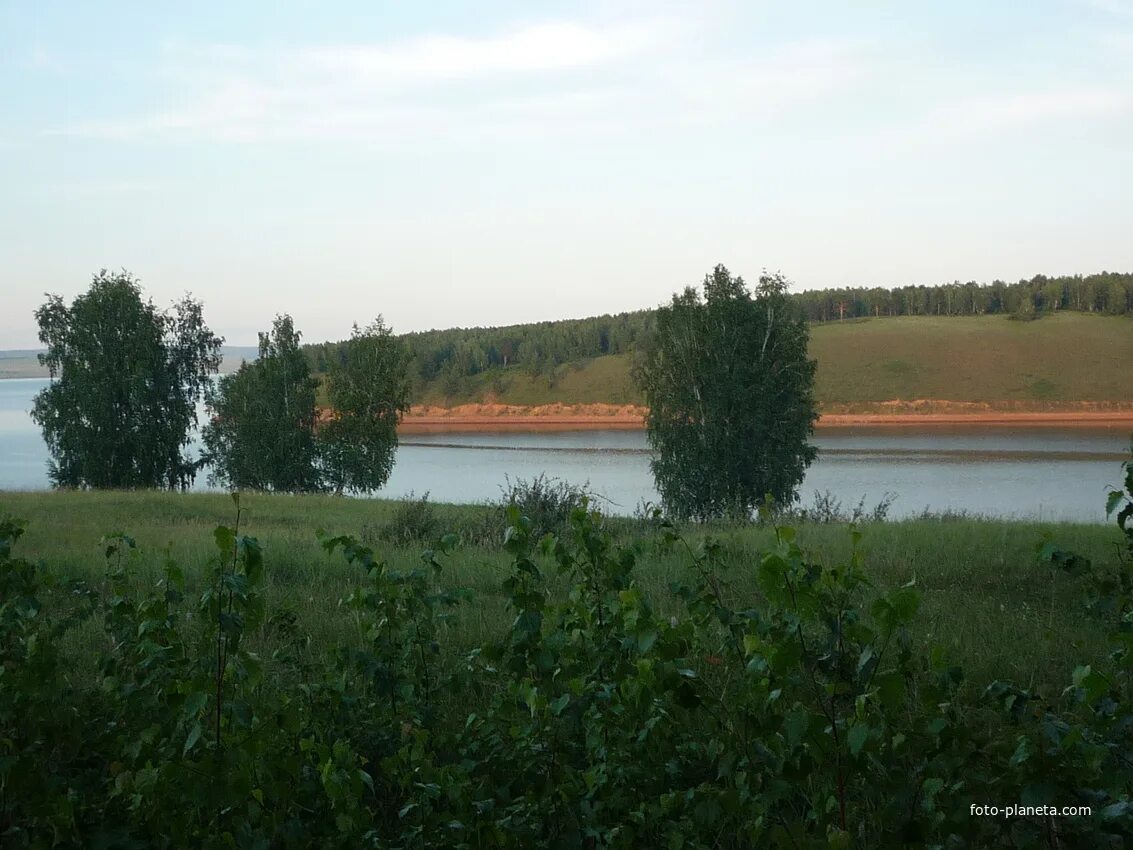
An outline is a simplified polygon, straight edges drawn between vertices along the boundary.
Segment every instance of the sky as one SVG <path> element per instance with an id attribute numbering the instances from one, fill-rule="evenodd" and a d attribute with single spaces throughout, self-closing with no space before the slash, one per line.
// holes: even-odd
<path id="1" fill-rule="evenodd" d="M 251 344 L 277 313 L 290 313 L 307 341 L 340 339 L 381 313 L 396 332 L 577 317 L 656 306 L 721 262 L 753 281 L 763 269 L 785 273 L 797 289 L 910 284 L 1133 270 L 1133 0 L 1034 0 L 1030 2 L 683 2 L 623 0 L 560 2 L 103 2 L 0 0 L 0 349 L 38 347 L 34 310 L 50 291 L 71 300 L 100 268 L 128 269 L 162 307 L 189 292 L 204 303 L 206 322 L 232 345 Z"/>

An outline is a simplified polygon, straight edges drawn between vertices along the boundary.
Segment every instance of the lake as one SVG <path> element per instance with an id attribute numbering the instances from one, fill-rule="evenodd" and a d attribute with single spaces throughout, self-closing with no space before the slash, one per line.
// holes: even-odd
<path id="1" fill-rule="evenodd" d="M 962 510 L 996 517 L 1103 522 L 1106 489 L 1120 484 L 1130 436 L 1124 428 L 922 426 L 820 429 L 813 440 L 820 452 L 801 489 L 803 505 L 811 504 L 815 493 L 828 491 L 850 508 L 864 497 L 868 509 L 892 493 L 891 518 L 909 517 L 928 509 L 935 512 Z M 457 433 L 404 435 L 392 476 L 378 496 L 391 498 L 427 492 L 434 501 L 473 502 L 497 499 L 508 477 L 530 479 L 541 473 L 577 484 L 588 482 L 610 513 L 629 514 L 643 501 L 657 499 L 649 469 L 645 433 L 630 431 L 575 431 L 556 433 Z M 48 489 L 46 446 L 28 412 L 35 394 L 48 383 L 43 379 L 0 380 L 0 490 Z M 208 489 L 204 475 L 194 489 Z"/>

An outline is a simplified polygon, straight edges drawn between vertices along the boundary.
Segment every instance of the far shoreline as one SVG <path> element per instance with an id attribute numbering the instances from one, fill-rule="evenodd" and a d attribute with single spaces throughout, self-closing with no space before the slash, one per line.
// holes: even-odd
<path id="1" fill-rule="evenodd" d="M 550 405 L 528 408 L 495 404 L 470 404 L 451 408 L 430 407 L 413 409 L 400 422 L 398 432 L 409 434 L 459 432 L 535 432 L 609 430 L 645 430 L 645 408 L 628 405 Z M 819 430 L 860 427 L 914 428 L 919 427 L 999 427 L 1128 428 L 1133 432 L 1133 407 L 1115 410 L 1075 409 L 1041 411 L 1009 410 L 899 412 L 834 412 L 822 414 L 816 424 Z"/>

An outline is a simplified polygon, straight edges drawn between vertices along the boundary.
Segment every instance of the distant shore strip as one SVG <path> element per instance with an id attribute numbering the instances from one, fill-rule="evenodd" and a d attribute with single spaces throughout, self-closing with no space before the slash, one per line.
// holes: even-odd
<path id="1" fill-rule="evenodd" d="M 452 408 L 414 408 L 401 422 L 399 429 L 402 433 L 487 432 L 521 432 L 592 430 L 641 430 L 645 428 L 646 408 L 637 406 L 588 404 L 582 405 L 549 405 L 529 408 L 501 405 L 471 404 Z M 1083 403 L 1080 407 L 1045 411 L 1007 410 L 941 410 L 947 403 L 922 404 L 925 412 L 833 412 L 823 414 L 815 425 L 821 429 L 869 426 L 918 427 L 933 426 L 1115 428 L 1133 428 L 1133 407 L 1118 409 L 1097 409 L 1098 405 Z"/>

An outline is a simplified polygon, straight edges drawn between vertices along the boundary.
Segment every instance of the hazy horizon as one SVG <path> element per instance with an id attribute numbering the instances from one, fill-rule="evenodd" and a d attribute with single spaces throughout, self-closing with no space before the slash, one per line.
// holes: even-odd
<path id="1" fill-rule="evenodd" d="M 278 312 L 290 312 L 309 343 L 342 338 L 380 312 L 398 333 L 434 328 L 505 325 L 650 308 L 720 263 L 753 281 L 763 268 L 782 271 L 802 290 L 838 286 L 893 286 L 1133 270 L 1127 201 L 1133 149 L 1133 1 L 1049 0 L 1019 8 L 966 2 L 932 7 L 594 1 L 580 4 L 508 2 L 417 6 L 224 4 L 162 9 L 131 1 L 94 6 L 16 2 L 0 5 L 0 257 L 8 279 L 0 322 L 0 350 L 38 347 L 33 311 L 50 291 L 73 299 L 101 267 L 133 271 L 159 306 L 189 291 L 204 302 L 208 324 L 232 345 L 252 345 Z"/>

